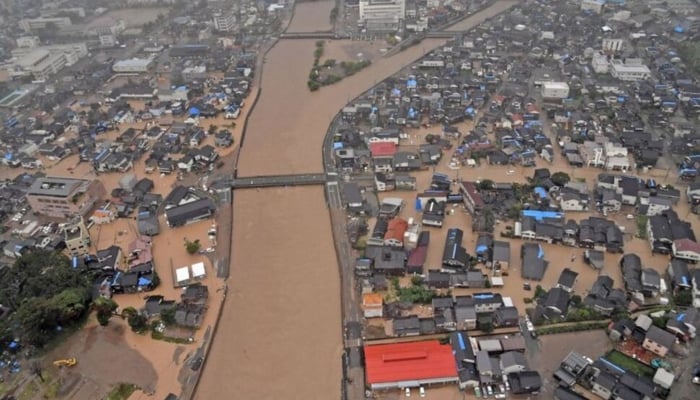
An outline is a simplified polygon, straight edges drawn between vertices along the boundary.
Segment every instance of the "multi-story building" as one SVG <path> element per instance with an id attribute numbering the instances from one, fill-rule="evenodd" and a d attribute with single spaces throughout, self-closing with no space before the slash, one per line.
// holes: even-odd
<path id="1" fill-rule="evenodd" d="M 34 212 L 51 217 L 64 218 L 71 218 L 77 216 L 83 216 L 92 210 L 95 204 L 105 196 L 106 191 L 102 183 L 97 180 L 92 181 L 81 179 L 53 177 L 44 177 L 36 180 L 29 188 L 26 195 L 28 201 Z"/>
<path id="2" fill-rule="evenodd" d="M 46 50 L 40 49 L 36 49 L 36 50 L 22 57 L 17 63 L 22 69 L 29 72 L 38 80 L 45 80 L 57 73 L 66 66 L 67 62 L 65 55 L 63 54 L 52 53 Z"/>
<path id="3" fill-rule="evenodd" d="M 600 14 L 603 10 L 605 4 L 605 0 L 582 0 L 581 2 L 580 9 L 583 11 L 591 11 L 595 13 Z"/>
<path id="4" fill-rule="evenodd" d="M 64 241 L 66 245 L 66 250 L 71 257 L 81 256 L 89 253 L 90 241 L 89 231 L 82 218 L 76 218 L 69 223 L 64 229 Z"/>
<path id="5" fill-rule="evenodd" d="M 72 25 L 70 18 L 66 17 L 49 17 L 47 18 L 41 17 L 37 18 L 29 19 L 23 19 L 19 21 L 19 27 L 25 31 L 30 32 L 38 30 L 45 29 L 52 26 L 58 29 L 64 28 L 68 27 Z"/>
<path id="6" fill-rule="evenodd" d="M 141 58 L 134 58 L 125 60 L 121 60 L 114 63 L 112 67 L 113 72 L 118 73 L 143 73 L 148 72 L 153 64 L 153 57 L 143 59 Z"/>
<path id="7" fill-rule="evenodd" d="M 607 52 L 618 52 L 622 51 L 624 43 L 624 40 L 619 38 L 615 39 L 616 38 L 604 38 L 602 42 L 602 49 Z"/>
<path id="8" fill-rule="evenodd" d="M 64 55 L 66 59 L 66 66 L 71 66 L 83 57 L 87 56 L 88 52 L 87 44 L 84 42 L 77 42 L 75 43 L 51 45 L 13 49 L 11 53 L 13 57 L 20 58 L 36 50 L 45 50 L 54 54 L 59 53 Z"/>
<path id="9" fill-rule="evenodd" d="M 34 36 L 22 36 L 18 38 L 17 37 L 16 42 L 18 47 L 23 48 L 35 48 L 39 46 L 40 45 L 40 41 L 38 37 Z"/>
<path id="10" fill-rule="evenodd" d="M 635 81 L 648 79 L 651 75 L 650 69 L 645 65 L 644 65 L 640 59 L 628 59 L 624 61 L 617 59 L 610 62 L 610 72 L 613 77 L 625 81 Z"/>
<path id="11" fill-rule="evenodd" d="M 224 32 L 231 32 L 235 30 L 236 24 L 236 20 L 235 16 L 231 14 L 222 13 L 218 13 L 213 16 L 214 27 L 217 31 Z"/>
<path id="12" fill-rule="evenodd" d="M 399 29 L 404 20 L 406 11 L 405 0 L 361 0 L 359 3 L 359 21 L 364 24 L 366 29 L 372 31 L 394 31 Z"/>

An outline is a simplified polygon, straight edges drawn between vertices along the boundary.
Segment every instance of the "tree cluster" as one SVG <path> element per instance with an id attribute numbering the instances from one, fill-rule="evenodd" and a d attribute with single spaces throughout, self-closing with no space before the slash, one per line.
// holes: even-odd
<path id="1" fill-rule="evenodd" d="M 0 321 L 0 343 L 20 338 L 24 343 L 40 347 L 44 345 L 53 338 L 64 328 L 79 323 L 88 312 L 91 299 L 90 291 L 91 281 L 85 272 L 71 268 L 68 258 L 58 252 L 36 251 L 19 258 L 12 266 L 0 270 L 0 302 L 5 308 L 5 316 Z"/>

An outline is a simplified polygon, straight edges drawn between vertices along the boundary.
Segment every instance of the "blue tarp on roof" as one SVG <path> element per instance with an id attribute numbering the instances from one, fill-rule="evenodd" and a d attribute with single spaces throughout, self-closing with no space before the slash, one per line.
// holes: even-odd
<path id="1" fill-rule="evenodd" d="M 343 147 L 343 143 L 341 142 L 334 142 L 333 145 L 333 149 L 342 149 Z"/>
<path id="2" fill-rule="evenodd" d="M 415 202 L 415 206 L 414 206 L 416 211 L 421 211 L 422 209 L 422 203 L 420 199 L 418 198 L 416 198 Z"/>
<path id="3" fill-rule="evenodd" d="M 534 192 L 540 199 L 544 199 L 547 198 L 547 192 L 543 187 L 539 187 L 539 186 L 534 188 Z"/>
<path id="4" fill-rule="evenodd" d="M 189 110 L 190 117 L 191 116 L 198 116 L 200 114 L 200 110 L 199 109 L 195 107 L 191 107 Z"/>
<path id="5" fill-rule="evenodd" d="M 151 284 L 151 280 L 148 279 L 143 277 L 140 277 L 138 280 L 138 285 L 141 286 L 147 286 Z"/>
<path id="6" fill-rule="evenodd" d="M 543 259 L 544 257 L 544 251 L 542 246 L 540 245 L 538 245 L 538 258 Z"/>
<path id="7" fill-rule="evenodd" d="M 488 250 L 488 246 L 484 245 L 480 245 L 476 247 L 476 252 L 479 253 L 486 252 Z"/>
<path id="8" fill-rule="evenodd" d="M 563 218 L 564 214 L 560 212 L 552 211 L 528 210 L 523 210 L 521 215 L 528 217 L 533 217 L 536 221 L 541 221 L 546 218 L 559 219 Z"/>
<path id="9" fill-rule="evenodd" d="M 411 79 L 407 81 L 407 87 L 410 88 L 415 88 L 417 85 L 417 81 L 415 79 Z"/>

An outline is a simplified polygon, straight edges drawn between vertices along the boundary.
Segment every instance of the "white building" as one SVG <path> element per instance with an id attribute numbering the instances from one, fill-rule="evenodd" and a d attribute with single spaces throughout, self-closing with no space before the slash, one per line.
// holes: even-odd
<path id="1" fill-rule="evenodd" d="M 603 10 L 605 4 L 605 0 L 582 0 L 581 3 L 580 9 L 584 11 L 588 10 L 600 14 Z"/>
<path id="2" fill-rule="evenodd" d="M 103 35 L 99 35 L 99 37 L 100 45 L 104 47 L 113 47 L 117 45 L 117 39 L 115 35 L 111 34 L 107 34 Z"/>
<path id="3" fill-rule="evenodd" d="M 153 63 L 153 58 L 139 59 L 141 58 L 131 58 L 133 59 L 122 60 L 115 62 L 112 67 L 112 71 L 116 73 L 143 73 L 148 72 Z"/>
<path id="4" fill-rule="evenodd" d="M 596 53 L 593 57 L 591 61 L 591 66 L 595 73 L 600 74 L 607 74 L 609 71 L 609 64 L 608 58 L 604 54 Z"/>
<path id="5" fill-rule="evenodd" d="M 225 32 L 231 32 L 235 30 L 236 23 L 236 19 L 234 15 L 230 14 L 218 13 L 213 16 L 214 27 L 216 31 Z"/>
<path id="6" fill-rule="evenodd" d="M 624 62 L 621 60 L 613 60 L 610 64 L 610 72 L 613 77 L 625 81 L 635 81 L 648 79 L 651 75 L 651 71 L 647 66 L 643 64 L 641 59 L 628 59 Z"/>
<path id="7" fill-rule="evenodd" d="M 12 56 L 19 58 L 31 53 L 35 50 L 46 50 L 53 54 L 63 54 L 66 59 L 66 66 L 71 66 L 83 57 L 87 56 L 88 52 L 87 44 L 83 42 L 78 42 L 74 43 L 50 45 L 37 47 L 33 48 L 19 48 L 12 50 Z"/>
<path id="8" fill-rule="evenodd" d="M 568 98 L 570 90 L 569 85 L 564 82 L 545 82 L 542 84 L 541 93 L 542 97 L 548 99 L 563 99 Z"/>
<path id="9" fill-rule="evenodd" d="M 405 16 L 405 0 L 361 0 L 359 3 L 359 21 L 364 24 L 368 30 L 383 30 L 390 31 L 399 29 Z"/>
<path id="10" fill-rule="evenodd" d="M 19 27 L 25 31 L 29 32 L 47 28 L 53 26 L 59 29 L 68 27 L 72 25 L 70 18 L 66 17 L 53 17 L 45 18 L 41 17 L 39 18 L 27 19 L 23 19 L 19 21 Z"/>
<path id="11" fill-rule="evenodd" d="M 622 39 L 604 38 L 602 42 L 602 47 L 604 51 L 611 52 L 618 52 L 622 51 L 624 43 L 624 40 Z"/>
<path id="12" fill-rule="evenodd" d="M 65 67 L 67 62 L 64 54 L 58 53 L 52 53 L 43 49 L 37 49 L 19 59 L 16 64 L 22 68 L 22 69 L 29 72 L 38 80 L 46 80 L 52 75 L 57 73 Z"/>
<path id="13" fill-rule="evenodd" d="M 16 42 L 18 47 L 21 48 L 35 48 L 39 46 L 40 45 L 40 41 L 38 37 L 34 36 L 22 36 L 18 38 L 17 37 Z"/>

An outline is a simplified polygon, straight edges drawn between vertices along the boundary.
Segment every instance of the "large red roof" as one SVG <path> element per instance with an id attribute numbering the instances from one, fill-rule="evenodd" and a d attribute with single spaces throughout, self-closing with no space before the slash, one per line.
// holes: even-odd
<path id="1" fill-rule="evenodd" d="M 412 381 L 442 378 L 457 378 L 457 372 L 455 359 L 450 345 L 443 345 L 437 340 L 424 341 L 393 344 L 364 346 L 364 350 L 366 366 L 366 379 L 368 384 L 373 384 L 404 381 Z"/>
<path id="2" fill-rule="evenodd" d="M 385 157 L 394 156 L 397 150 L 397 146 L 394 142 L 386 141 L 382 141 L 380 142 L 373 142 L 369 144 L 369 147 L 372 157 Z"/>

